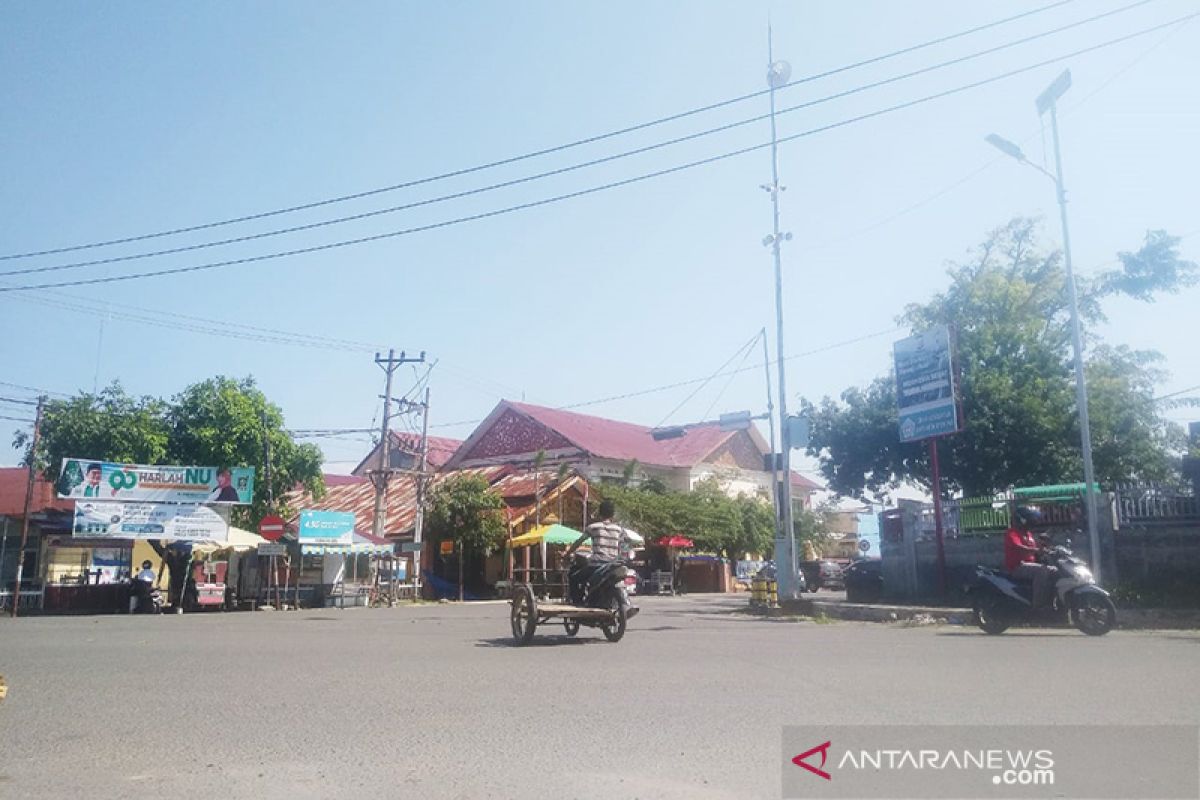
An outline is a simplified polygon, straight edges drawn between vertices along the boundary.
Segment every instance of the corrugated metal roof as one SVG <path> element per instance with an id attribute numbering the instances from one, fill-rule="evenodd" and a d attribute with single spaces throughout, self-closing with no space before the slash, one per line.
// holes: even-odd
<path id="1" fill-rule="evenodd" d="M 357 483 L 328 486 L 325 496 L 319 501 L 314 500 L 303 490 L 292 491 L 287 498 L 287 504 L 297 512 L 287 521 L 291 526 L 297 522 L 299 510 L 327 510 L 353 513 L 356 518 L 356 529 L 365 532 L 373 530 L 375 487 L 368 479 Z M 504 499 L 510 515 L 515 518 L 534 505 L 535 486 L 540 483 L 543 492 L 557 482 L 556 474 L 542 471 L 536 484 L 533 474 L 513 472 L 507 465 L 482 468 L 458 470 L 436 475 L 433 479 L 435 486 L 453 476 L 465 474 L 481 475 Z M 389 484 L 386 506 L 385 534 L 390 537 L 401 536 L 411 531 L 415 523 L 416 501 L 416 485 L 413 477 L 402 475 L 393 479 Z"/>

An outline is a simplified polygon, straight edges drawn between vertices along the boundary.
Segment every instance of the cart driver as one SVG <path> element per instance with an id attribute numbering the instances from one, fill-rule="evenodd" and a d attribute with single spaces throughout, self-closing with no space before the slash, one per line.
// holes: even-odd
<path id="1" fill-rule="evenodd" d="M 569 565 L 576 550 L 587 541 L 591 540 L 591 554 L 586 568 L 581 570 L 571 570 L 570 577 L 571 581 L 570 592 L 573 599 L 578 596 L 577 592 L 596 568 L 601 565 L 620 559 L 623 544 L 632 541 L 624 529 L 613 521 L 615 507 L 612 501 L 606 499 L 601 502 L 599 508 L 599 521 L 587 526 L 584 532 L 564 553 L 564 562 Z M 626 592 L 620 592 L 627 619 L 637 615 L 639 608 L 630 604 Z"/>

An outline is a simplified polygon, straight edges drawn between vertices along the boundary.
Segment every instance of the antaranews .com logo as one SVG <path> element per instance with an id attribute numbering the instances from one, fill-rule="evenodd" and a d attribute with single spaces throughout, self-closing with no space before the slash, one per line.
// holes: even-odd
<path id="1" fill-rule="evenodd" d="M 830 768 L 840 773 L 850 770 L 932 770 L 971 770 L 979 774 L 991 774 L 990 782 L 994 785 L 1045 786 L 1053 785 L 1055 776 L 1053 751 L 1045 749 L 1036 750 L 1016 750 L 998 749 L 984 750 L 892 749 L 856 750 L 846 749 Z M 831 781 L 833 776 L 826 768 L 833 741 L 828 740 L 793 757 L 792 763 L 818 778 Z M 819 755 L 819 763 L 813 763 Z"/>
<path id="2" fill-rule="evenodd" d="M 820 726 L 788 727 L 783 730 L 782 797 L 789 798 L 1038 798 L 1051 794 L 1066 798 L 1195 798 L 1200 795 L 1200 729 L 1196 726 Z"/>

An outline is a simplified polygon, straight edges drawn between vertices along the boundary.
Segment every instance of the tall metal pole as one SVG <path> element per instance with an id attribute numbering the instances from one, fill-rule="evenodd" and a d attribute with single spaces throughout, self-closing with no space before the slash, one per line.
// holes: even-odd
<path id="1" fill-rule="evenodd" d="M 1094 480 L 1095 481 L 1082 341 L 1076 282 L 1073 270 L 1066 203 L 1055 102 L 1049 106 L 1055 159 L 1056 176 L 1055 180 L 1061 221 L 1065 267 L 1067 278 L 1070 307 L 1077 405 L 1080 427 L 1085 486 L 1084 490 L 1092 569 L 1097 582 L 1101 581 L 1102 569 Z"/>
<path id="2" fill-rule="evenodd" d="M 24 551 L 27 545 L 33 492 L 35 484 L 37 455 L 40 442 L 41 426 L 45 397 L 39 397 L 35 419 L 32 443 L 29 458 L 26 493 L 24 504 L 21 539 L 17 554 L 17 563 L 13 593 L 13 601 L 11 614 L 12 618 L 17 618 L 20 598 L 20 588 L 23 576 Z"/>
<path id="3" fill-rule="evenodd" d="M 779 593 L 780 598 L 795 599 L 798 594 L 797 564 L 791 494 L 790 451 L 790 438 L 787 422 L 787 401 L 784 346 L 781 251 L 782 236 L 780 226 L 778 159 L 775 92 L 779 83 L 786 83 L 787 78 L 777 71 L 773 56 L 771 25 L 768 25 L 768 77 L 770 108 L 772 183 L 769 189 L 772 201 L 773 217 L 772 247 L 774 256 L 778 370 L 781 455 L 779 487 L 779 519 L 782 529 L 777 531 L 775 546 L 775 558 Z"/>

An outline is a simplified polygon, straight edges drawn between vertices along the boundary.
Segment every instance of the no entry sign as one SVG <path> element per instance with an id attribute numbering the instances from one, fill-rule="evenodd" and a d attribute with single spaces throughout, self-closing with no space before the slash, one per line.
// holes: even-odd
<path id="1" fill-rule="evenodd" d="M 258 534 L 269 541 L 275 541 L 281 538 L 285 531 L 285 522 L 282 517 L 275 515 L 269 515 L 262 518 L 258 526 Z"/>

